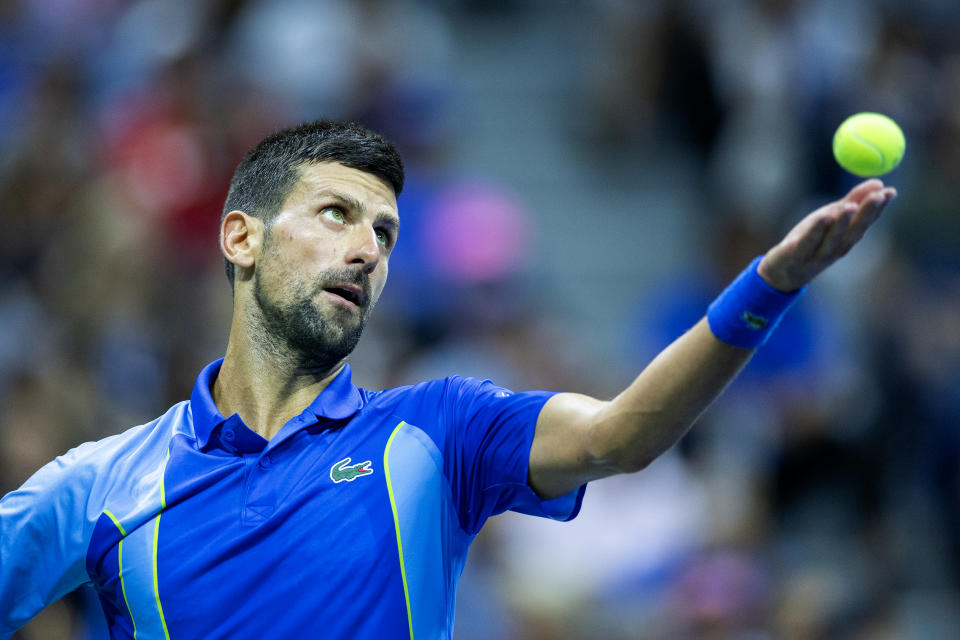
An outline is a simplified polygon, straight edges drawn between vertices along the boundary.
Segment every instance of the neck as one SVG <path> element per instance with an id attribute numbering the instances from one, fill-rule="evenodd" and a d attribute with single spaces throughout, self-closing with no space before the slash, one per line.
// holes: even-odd
<path id="1" fill-rule="evenodd" d="M 343 368 L 345 360 L 334 363 L 321 362 L 293 351 L 286 345 L 278 344 L 275 338 L 263 335 L 263 331 L 253 331 L 235 320 L 232 327 L 224 360 L 212 390 L 213 399 L 224 417 L 237 413 L 246 425 L 268 440 L 275 435 L 286 422 L 303 411 Z"/>

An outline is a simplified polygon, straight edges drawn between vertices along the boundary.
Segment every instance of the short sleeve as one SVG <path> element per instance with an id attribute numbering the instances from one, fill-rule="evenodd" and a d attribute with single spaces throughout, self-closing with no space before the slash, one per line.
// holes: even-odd
<path id="1" fill-rule="evenodd" d="M 469 533 L 476 533 L 488 517 L 509 510 L 563 521 L 571 519 L 578 513 L 585 487 L 551 500 L 541 500 L 528 485 L 529 455 L 540 410 L 554 392 L 532 391 L 515 393 L 486 381 L 469 378 L 450 378 L 448 384 L 445 406 L 447 410 L 445 468 L 464 529 Z"/>

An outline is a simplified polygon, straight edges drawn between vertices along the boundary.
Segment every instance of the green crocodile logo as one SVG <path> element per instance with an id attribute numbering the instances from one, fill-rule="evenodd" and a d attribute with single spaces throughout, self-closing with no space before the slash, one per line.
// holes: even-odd
<path id="1" fill-rule="evenodd" d="M 330 471 L 330 477 L 335 484 L 344 481 L 352 482 L 358 477 L 372 474 L 374 469 L 370 468 L 371 461 L 369 460 L 356 464 L 350 466 L 351 458 L 347 457 L 333 465 Z"/>
<path id="2" fill-rule="evenodd" d="M 764 329 L 768 323 L 768 319 L 762 316 L 751 313 L 750 311 L 744 310 L 741 315 L 741 319 L 749 329 L 756 330 Z"/>

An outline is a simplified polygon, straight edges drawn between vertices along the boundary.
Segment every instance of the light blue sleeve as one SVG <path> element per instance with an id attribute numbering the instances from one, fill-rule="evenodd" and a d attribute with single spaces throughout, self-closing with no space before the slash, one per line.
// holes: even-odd
<path id="1" fill-rule="evenodd" d="M 95 442 L 85 443 L 58 457 L 35 473 L 23 486 L 0 499 L 0 640 L 6 640 L 46 606 L 91 580 L 87 567 L 87 556 L 97 523 L 105 513 L 117 525 L 120 520 L 132 525 L 154 516 L 158 507 L 155 497 L 158 473 L 174 433 L 192 437 L 192 422 L 186 401 L 173 406 L 161 418 Z"/>
<path id="2" fill-rule="evenodd" d="M 85 557 L 94 523 L 86 519 L 86 507 L 95 477 L 95 466 L 86 462 L 95 443 L 87 443 L 69 451 L 43 467 L 18 489 L 0 499 L 0 640 L 5 640 L 45 607 L 89 580 L 85 565 Z"/>

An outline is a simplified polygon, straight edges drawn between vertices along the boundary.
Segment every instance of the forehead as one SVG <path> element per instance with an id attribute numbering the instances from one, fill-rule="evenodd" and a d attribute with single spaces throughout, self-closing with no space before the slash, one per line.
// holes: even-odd
<path id="1" fill-rule="evenodd" d="M 288 197 L 288 205 L 291 201 L 310 200 L 332 196 L 342 196 L 357 202 L 372 213 L 389 212 L 396 215 L 397 209 L 396 196 L 392 187 L 388 182 L 373 174 L 334 162 L 311 163 L 299 165 L 299 179 Z"/>

